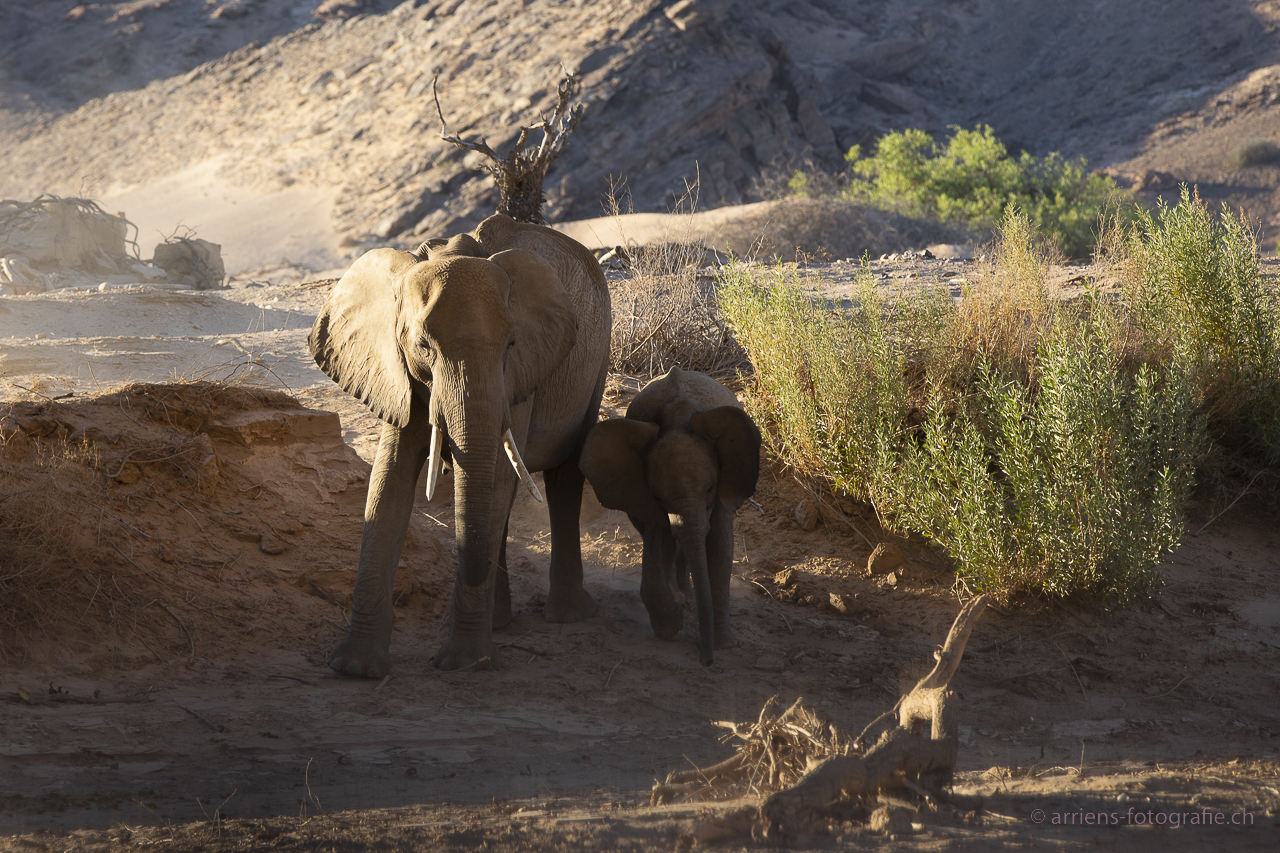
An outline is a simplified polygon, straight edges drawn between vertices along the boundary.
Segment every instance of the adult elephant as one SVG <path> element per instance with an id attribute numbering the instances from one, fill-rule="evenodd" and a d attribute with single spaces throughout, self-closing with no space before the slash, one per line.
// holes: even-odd
<path id="1" fill-rule="evenodd" d="M 601 422 L 591 431 L 581 456 L 581 467 L 603 506 L 625 511 L 643 538 L 641 596 L 656 635 L 666 640 L 675 636 L 683 626 L 683 608 L 676 592 L 688 590 L 690 577 L 698 611 L 700 660 L 705 666 L 713 662 L 713 650 L 736 643 L 729 622 L 729 589 L 733 552 L 733 517 L 738 507 L 754 493 L 758 477 L 761 433 L 731 391 L 709 376 L 676 368 L 645 386 L 629 405 L 625 418 Z"/>
<path id="2" fill-rule="evenodd" d="M 428 498 L 447 459 L 453 464 L 458 562 L 449 637 L 433 660 L 441 669 L 490 668 L 498 659 L 490 631 L 512 619 L 505 553 L 507 520 L 519 479 L 542 501 L 529 471 L 542 471 L 551 522 L 550 587 L 544 614 L 549 622 L 574 622 L 592 616 L 596 606 L 582 584 L 579 517 L 583 478 L 577 463 L 585 437 L 595 422 L 606 375 L 611 318 L 609 293 L 597 261 L 583 246 L 556 231 L 498 215 L 485 220 L 472 233 L 424 244 L 416 253 L 381 248 L 362 255 L 335 286 L 312 329 L 308 344 L 319 367 L 345 390 L 367 404 L 384 423 L 370 481 L 349 633 L 332 655 L 329 666 L 342 674 L 375 678 L 389 672 L 393 582 L 422 467 L 426 462 Z"/>

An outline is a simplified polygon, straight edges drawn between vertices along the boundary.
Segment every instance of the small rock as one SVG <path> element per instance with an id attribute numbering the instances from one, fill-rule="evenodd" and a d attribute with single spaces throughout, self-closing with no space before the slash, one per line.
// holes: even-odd
<path id="1" fill-rule="evenodd" d="M 885 577 L 885 581 L 887 585 L 896 587 L 898 583 L 898 576 L 896 572 L 891 572 Z"/>
<path id="2" fill-rule="evenodd" d="M 680 30 L 686 32 L 696 29 L 706 24 L 718 21 L 732 4 L 732 0 L 679 0 L 663 9 L 665 16 Z"/>
<path id="3" fill-rule="evenodd" d="M 261 531 L 259 538 L 259 547 L 262 552 L 271 555 L 278 555 L 283 553 L 287 550 L 288 546 L 283 540 L 271 533 L 266 531 Z"/>
<path id="4" fill-rule="evenodd" d="M 792 585 L 795 580 L 795 572 L 791 569 L 784 569 L 774 574 L 774 584 L 779 587 L 786 587 Z"/>
<path id="5" fill-rule="evenodd" d="M 905 558 L 898 546 L 891 543 L 882 542 L 878 544 L 869 557 L 867 565 L 868 572 L 872 574 L 883 574 L 891 572 L 905 563 Z"/>
<path id="6" fill-rule="evenodd" d="M 860 612 L 864 609 L 859 604 L 857 594 L 842 594 L 829 592 L 829 602 L 832 609 L 843 615 L 851 615 Z"/>
<path id="7" fill-rule="evenodd" d="M 325 0 L 311 13 L 318 19 L 326 21 L 348 19 L 364 12 L 369 6 L 368 0 Z"/>
<path id="8" fill-rule="evenodd" d="M 812 531 L 816 529 L 818 518 L 818 512 L 812 501 L 806 498 L 797 505 L 793 512 L 793 516 L 795 521 L 799 527 L 806 531 Z"/>
<path id="9" fill-rule="evenodd" d="M 249 13 L 251 4 L 253 0 L 230 0 L 217 6 L 210 15 L 210 18 L 215 20 L 224 19 L 228 20 L 243 17 Z"/>
<path id="10" fill-rule="evenodd" d="M 785 661 L 782 657 L 774 655 L 761 655 L 753 665 L 755 669 L 768 672 L 779 673 L 784 671 L 785 667 Z"/>
<path id="11" fill-rule="evenodd" d="M 871 830 L 884 833 L 893 836 L 910 834 L 912 830 L 911 821 L 912 814 L 909 809 L 887 806 L 882 806 L 872 813 L 869 822 L 869 826 Z"/>

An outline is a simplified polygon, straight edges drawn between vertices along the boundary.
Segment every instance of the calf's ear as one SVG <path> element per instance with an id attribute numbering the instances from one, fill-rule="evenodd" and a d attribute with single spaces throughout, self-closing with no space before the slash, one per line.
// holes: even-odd
<path id="1" fill-rule="evenodd" d="M 751 418 L 742 410 L 732 405 L 693 413 L 690 419 L 690 430 L 708 440 L 714 446 L 719 462 L 719 499 L 736 509 L 754 493 L 758 479 L 761 441 L 761 434 Z"/>
<path id="2" fill-rule="evenodd" d="M 580 457 L 580 468 L 591 484 L 600 503 L 607 508 L 619 510 L 648 522 L 660 523 L 666 519 L 666 513 L 649 487 L 646 474 L 647 454 L 657 436 L 658 426 L 654 423 L 623 418 L 605 421 L 595 425 L 589 433 Z"/>

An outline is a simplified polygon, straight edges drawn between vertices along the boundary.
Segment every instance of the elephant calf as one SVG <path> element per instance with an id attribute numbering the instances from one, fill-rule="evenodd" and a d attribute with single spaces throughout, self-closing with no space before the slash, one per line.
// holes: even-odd
<path id="1" fill-rule="evenodd" d="M 733 517 L 738 507 L 754 493 L 759 471 L 761 433 L 730 390 L 704 374 L 676 369 L 644 386 L 629 406 L 625 418 L 598 423 L 588 435 L 579 464 L 603 506 L 625 511 L 643 539 L 641 594 L 656 635 L 668 640 L 683 627 L 683 610 L 676 590 L 688 591 L 691 578 L 698 611 L 700 661 L 707 666 L 713 661 L 713 648 L 735 644 L 729 621 L 729 586 L 733 553 Z"/>

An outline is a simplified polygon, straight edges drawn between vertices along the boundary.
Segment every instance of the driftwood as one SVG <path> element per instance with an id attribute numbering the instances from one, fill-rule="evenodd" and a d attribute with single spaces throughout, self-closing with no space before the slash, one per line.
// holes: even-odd
<path id="1" fill-rule="evenodd" d="M 786 833 L 806 827 L 825 807 L 843 798 L 871 793 L 902 774 L 917 776 L 923 788 L 937 790 L 951 782 L 958 751 L 958 697 L 947 687 L 960 662 L 969 634 L 988 602 L 985 595 L 971 600 L 961 609 L 941 650 L 935 653 L 937 664 L 898 705 L 898 725 L 883 734 L 875 745 L 862 755 L 831 756 L 816 765 L 796 784 L 771 795 L 759 810 L 767 833 Z M 930 726 L 927 738 L 921 734 L 924 725 Z"/>
<path id="2" fill-rule="evenodd" d="M 784 837 L 801 833 L 834 811 L 848 811 L 852 799 L 872 795 L 882 788 L 908 789 L 930 801 L 951 783 L 958 752 L 958 696 L 947 688 L 961 661 L 969 635 L 989 601 L 985 595 L 969 601 L 958 614 L 941 649 L 935 652 L 936 664 L 932 671 L 890 710 L 867 726 L 859 737 L 852 740 L 802 705 L 800 698 L 780 712 L 776 696 L 769 700 L 754 723 L 715 722 L 730 731 L 724 739 L 740 738 L 736 755 L 711 767 L 674 771 L 652 789 L 651 805 L 694 800 L 724 800 L 748 794 L 771 794 L 758 809 L 738 810 L 700 824 L 686 840 L 690 843 L 707 843 L 745 834 Z M 871 748 L 859 753 L 863 736 L 896 714 L 896 720 Z M 872 825 L 891 826 L 884 808 L 872 815 Z"/>
<path id="3" fill-rule="evenodd" d="M 711 767 L 674 771 L 661 783 L 655 785 L 651 797 L 651 806 L 680 801 L 725 799 L 749 793 L 760 794 L 778 790 L 799 780 L 811 762 L 819 757 L 846 754 L 852 750 L 854 744 L 835 727 L 802 705 L 801 698 L 782 711 L 775 696 L 766 702 L 754 724 L 717 721 L 712 724 L 729 730 L 722 740 L 739 739 L 738 752 L 732 757 Z"/>
<path id="4" fill-rule="evenodd" d="M 569 104 L 578 84 L 578 76 L 566 70 L 559 84 L 557 105 L 552 114 L 529 126 L 522 126 L 513 149 L 504 157 L 495 152 L 483 138 L 473 141 L 449 135 L 436 87 L 438 75 L 432 81 L 433 94 L 441 124 L 441 139 L 461 148 L 482 153 L 492 161 L 482 167 L 494 177 L 500 192 L 499 211 L 519 221 L 544 224 L 541 210 L 544 202 L 543 183 L 548 169 L 558 157 L 585 110 L 585 104 Z M 529 135 L 536 130 L 543 132 L 542 141 L 535 150 L 525 150 Z"/>

